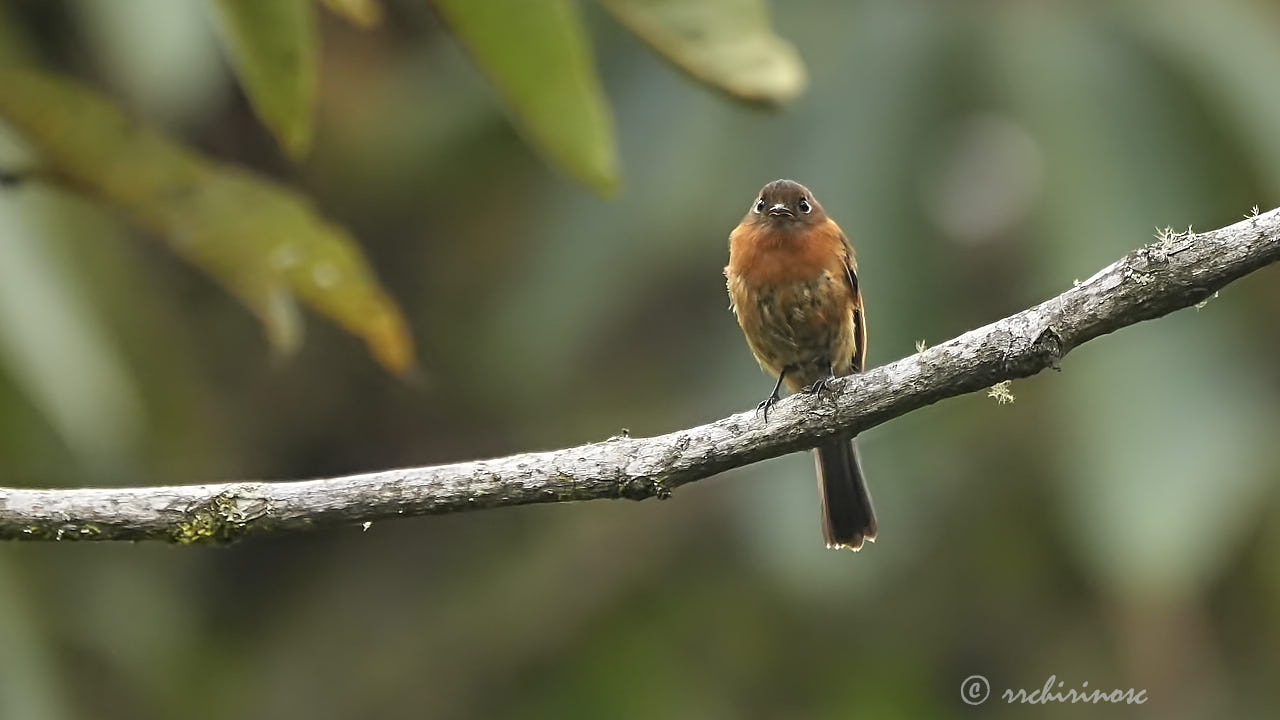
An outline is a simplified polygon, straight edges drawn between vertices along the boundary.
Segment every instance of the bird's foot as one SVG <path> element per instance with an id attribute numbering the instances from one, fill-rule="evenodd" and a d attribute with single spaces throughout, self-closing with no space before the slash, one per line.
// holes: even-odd
<path id="1" fill-rule="evenodd" d="M 776 391 L 758 404 L 756 411 L 756 415 L 763 413 L 764 422 L 767 424 L 768 420 L 768 413 L 770 408 L 781 399 Z"/>
<path id="2" fill-rule="evenodd" d="M 817 395 L 819 399 L 823 399 L 830 400 L 834 399 L 836 393 L 832 385 L 836 378 L 832 376 L 828 376 L 813 383 L 803 388 L 802 393 Z"/>

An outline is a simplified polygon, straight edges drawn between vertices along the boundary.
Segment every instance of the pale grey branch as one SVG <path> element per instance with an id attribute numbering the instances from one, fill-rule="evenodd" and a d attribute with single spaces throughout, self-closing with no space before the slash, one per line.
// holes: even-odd
<path id="1" fill-rule="evenodd" d="M 836 382 L 834 399 L 797 395 L 775 406 L 767 424 L 748 411 L 709 424 L 650 438 L 616 438 L 574 448 L 447 465 L 392 470 L 337 478 L 287 482 L 239 482 L 203 485 L 114 489 L 0 489 L 0 538 L 38 540 L 126 540 L 159 539 L 180 542 L 222 542 L 253 534 L 512 505 L 601 499 L 666 497 L 679 486 L 732 468 L 814 446 L 831 436 L 855 434 L 926 405 L 1053 367 L 1074 347 L 1115 330 L 1195 304 L 1231 282 L 1280 259 L 1280 212 L 1280 208 L 1204 234 L 1171 233 L 1133 252 L 1048 301 L 904 359 Z"/>

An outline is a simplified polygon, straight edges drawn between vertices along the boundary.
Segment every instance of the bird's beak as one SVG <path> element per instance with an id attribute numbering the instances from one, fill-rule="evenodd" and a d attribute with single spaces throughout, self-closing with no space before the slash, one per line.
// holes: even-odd
<path id="1" fill-rule="evenodd" d="M 776 203 L 767 210 L 769 216 L 780 216 L 793 217 L 794 215 L 792 211 L 783 203 Z"/>

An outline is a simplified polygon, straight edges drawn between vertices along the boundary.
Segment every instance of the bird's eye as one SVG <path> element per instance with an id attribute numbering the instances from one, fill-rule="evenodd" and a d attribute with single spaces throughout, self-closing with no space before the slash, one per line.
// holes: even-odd
<path id="1" fill-rule="evenodd" d="M 803 212 L 807 214 L 812 212 L 812 207 L 806 198 L 801 197 L 798 203 L 798 208 Z"/>
<path id="2" fill-rule="evenodd" d="M 762 198 L 758 199 L 753 208 L 753 213 L 759 214 L 763 212 L 765 208 L 765 203 Z"/>

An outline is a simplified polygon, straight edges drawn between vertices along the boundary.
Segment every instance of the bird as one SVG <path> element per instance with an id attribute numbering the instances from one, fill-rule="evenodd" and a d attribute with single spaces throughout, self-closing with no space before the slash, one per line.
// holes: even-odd
<path id="1" fill-rule="evenodd" d="M 810 190 L 796 181 L 781 179 L 766 184 L 752 200 L 749 210 L 729 235 L 729 261 L 724 271 L 732 309 L 758 364 L 777 379 L 772 391 L 757 407 L 766 420 L 784 382 L 794 392 L 825 393 L 832 378 L 864 371 L 867 351 L 867 323 L 854 249 L 839 225 L 830 217 Z M 861 466 L 855 439 L 841 438 L 825 443 L 815 450 L 826 547 L 857 550 L 876 538 L 877 522 Z"/>

